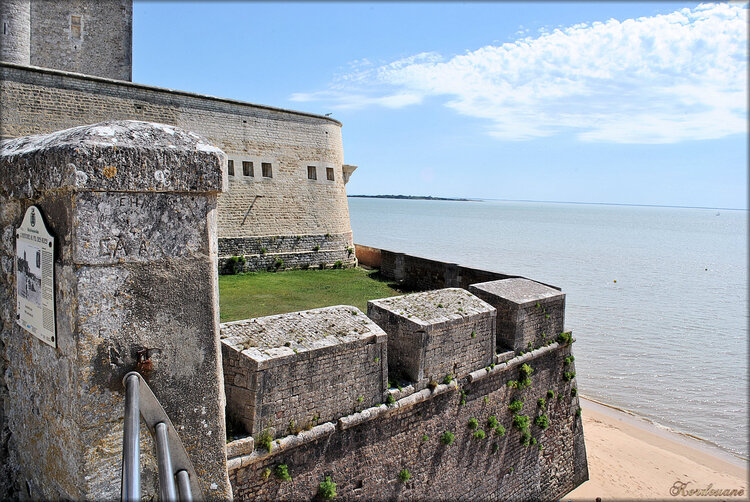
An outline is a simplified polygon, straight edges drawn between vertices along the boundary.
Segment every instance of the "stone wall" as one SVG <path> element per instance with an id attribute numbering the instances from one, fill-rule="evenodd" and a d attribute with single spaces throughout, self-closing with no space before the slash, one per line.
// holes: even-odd
<path id="1" fill-rule="evenodd" d="M 5 180 L 0 186 L 0 226 L 3 230 L 0 248 L 0 374 L 0 417 L 4 452 L 0 454 L 0 498 L 104 500 L 119 497 L 122 454 L 124 402 L 123 375 L 136 368 L 137 352 L 149 348 L 149 364 L 141 371 L 173 422 L 198 473 L 203 493 L 211 499 L 231 496 L 226 472 L 224 406 L 218 327 L 218 279 L 216 269 L 216 196 L 226 183 L 221 167 L 225 155 L 194 134 L 171 127 L 140 122 L 113 122 L 74 128 L 49 135 L 19 138 L 0 144 L 0 168 Z M 50 347 L 16 324 L 15 230 L 30 205 L 35 205 L 55 240 L 54 275 L 56 339 Z M 142 429 L 142 473 L 144 496 L 157 495 L 155 452 L 146 427 Z"/>
<path id="2" fill-rule="evenodd" d="M 355 244 L 356 254 L 360 264 L 374 268 L 378 268 L 383 277 L 397 281 L 405 288 L 420 291 L 453 287 L 468 289 L 470 284 L 510 278 L 522 277 L 468 267 L 453 263 L 449 263 L 381 249 Z M 560 289 L 554 286 L 547 285 L 555 289 Z"/>
<path id="3" fill-rule="evenodd" d="M 262 450 L 250 452 L 248 443 L 227 446 L 234 456 L 228 460 L 230 480 L 237 500 L 308 499 L 315 497 L 320 483 L 328 475 L 336 485 L 337 499 L 512 500 L 557 500 L 588 478 L 585 449 L 577 396 L 570 396 L 576 382 L 564 380 L 563 373 L 572 367 L 564 362 L 571 348 L 554 343 L 489 369 L 481 369 L 462 381 L 427 389 L 402 398 L 391 406 L 381 405 L 278 441 L 269 453 Z M 510 401 L 524 397 L 523 413 L 532 419 L 541 414 L 548 416 L 549 427 L 545 429 L 531 423 L 530 432 L 537 444 L 522 445 L 520 431 L 512 427 L 513 413 L 507 408 Z M 509 387 L 506 382 L 519 379 L 520 366 L 525 363 L 533 367 L 532 386 L 521 390 Z M 282 481 L 274 474 L 278 465 L 286 465 L 292 480 Z M 483 439 L 476 438 L 468 423 L 473 417 L 486 435 Z M 506 429 L 502 436 L 488 427 L 491 415 Z M 447 430 L 456 437 L 452 444 L 446 445 L 439 439 Z M 399 472 L 408 469 L 411 478 L 406 483 L 399 481 Z M 541 398 L 547 400 L 544 412 L 536 401 Z M 546 396 L 549 391 L 555 394 L 550 400 Z"/>
<path id="4" fill-rule="evenodd" d="M 218 198 L 218 229 L 220 245 L 228 254 L 220 254 L 220 258 L 231 256 L 243 248 L 261 248 L 265 239 L 284 238 L 284 262 L 296 266 L 341 262 L 348 265 L 355 264 L 355 255 L 344 250 L 352 245 L 343 168 L 343 153 L 340 123 L 330 118 L 225 99 L 66 72 L 2 63 L 0 67 L 0 137 L 6 138 L 53 131 L 73 126 L 115 119 L 132 119 L 171 124 L 198 133 L 225 151 L 234 164 L 234 176 L 229 176 L 229 189 Z M 248 269 L 265 269 L 270 257 L 248 254 Z M 326 255 L 323 261 L 307 240 L 317 240 L 322 236 L 330 247 L 319 244 Z M 245 176 L 242 162 L 253 162 L 253 176 Z M 317 166 L 317 180 L 308 180 L 308 166 Z M 263 177 L 262 163 L 270 164 L 272 177 Z M 328 180 L 324 170 L 333 167 L 333 180 Z M 303 237 L 296 245 L 296 236 Z"/>
<path id="5" fill-rule="evenodd" d="M 338 306 L 291 313 L 222 324 L 222 348 L 228 416 L 244 425 L 247 432 L 256 436 L 266 429 L 273 437 L 286 435 L 288 431 L 301 430 L 381 403 L 385 396 L 387 377 L 387 355 L 386 334 L 356 307 Z"/>
<path id="6" fill-rule="evenodd" d="M 391 378 L 404 377 L 415 383 L 418 390 L 424 388 L 431 382 L 439 382 L 448 377 L 463 377 L 477 368 L 487 366 L 493 362 L 495 354 L 495 309 L 465 290 L 450 288 L 368 301 L 368 316 L 388 334 L 389 374 Z"/>
<path id="7" fill-rule="evenodd" d="M 31 0 L 31 42 L 30 65 L 63 70 L 121 80 L 132 80 L 132 0 L 102 0 L 92 1 L 70 0 Z"/>

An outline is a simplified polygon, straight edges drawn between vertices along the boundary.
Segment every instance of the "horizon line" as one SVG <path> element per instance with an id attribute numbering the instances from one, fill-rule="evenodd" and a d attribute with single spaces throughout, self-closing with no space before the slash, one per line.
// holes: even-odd
<path id="1" fill-rule="evenodd" d="M 548 200 L 519 199 L 484 198 L 464 197 L 431 196 L 423 195 L 387 194 L 369 195 L 365 194 L 347 194 L 347 197 L 368 197 L 373 198 L 377 197 L 381 198 L 396 197 L 410 197 L 415 198 L 420 197 L 425 199 L 428 197 L 438 197 L 446 199 L 464 199 L 468 201 L 492 201 L 515 202 L 530 202 L 560 204 L 602 205 L 617 206 L 652 207 L 674 208 L 695 209 L 709 209 L 739 211 L 749 211 L 750 208 L 737 208 L 727 207 L 674 205 L 664 204 L 627 203 L 607 202 L 560 201 Z"/>

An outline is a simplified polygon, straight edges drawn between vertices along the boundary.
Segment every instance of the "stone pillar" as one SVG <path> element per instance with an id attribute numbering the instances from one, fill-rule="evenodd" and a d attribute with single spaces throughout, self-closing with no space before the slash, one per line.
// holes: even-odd
<path id="1" fill-rule="evenodd" d="M 548 286 L 523 278 L 506 279 L 473 284 L 469 286 L 468 290 L 497 309 L 496 337 L 499 353 L 509 348 L 516 352 L 529 351 L 555 339 L 564 329 L 565 294 Z"/>
<path id="2" fill-rule="evenodd" d="M 223 379 L 219 344 L 216 209 L 217 194 L 227 185 L 221 169 L 226 155 L 194 134 L 170 126 L 132 121 L 117 121 L 73 128 L 47 135 L 24 137 L 0 143 L 0 221 L 3 231 L 0 247 L 0 362 L 5 381 L 0 381 L 1 419 L 8 450 L 0 451 L 0 477 L 7 476 L 13 498 L 101 500 L 119 498 L 124 406 L 123 375 L 136 368 L 137 353 L 146 349 L 150 359 L 140 369 L 175 426 L 196 469 L 204 496 L 214 499 L 231 497 L 226 468 Z M 56 348 L 46 345 L 16 324 L 15 230 L 30 205 L 36 205 L 55 242 Z M 144 424 L 142 428 L 142 477 L 144 496 L 157 496 L 155 450 Z"/>

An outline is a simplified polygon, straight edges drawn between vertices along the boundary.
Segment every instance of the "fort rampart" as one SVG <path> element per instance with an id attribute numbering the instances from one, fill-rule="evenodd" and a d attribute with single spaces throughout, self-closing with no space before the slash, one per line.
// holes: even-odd
<path id="1" fill-rule="evenodd" d="M 281 259 L 284 267 L 331 265 L 339 261 L 348 266 L 355 262 L 345 186 L 352 167 L 344 165 L 340 123 L 330 118 L 226 99 L 67 72 L 0 62 L 0 139 L 51 132 L 70 127 L 110 120 L 134 119 L 174 125 L 198 133 L 223 150 L 228 155 L 228 189 L 218 199 L 219 264 L 223 266 L 227 258 L 236 255 L 246 256 L 244 270 L 268 269 Z"/>

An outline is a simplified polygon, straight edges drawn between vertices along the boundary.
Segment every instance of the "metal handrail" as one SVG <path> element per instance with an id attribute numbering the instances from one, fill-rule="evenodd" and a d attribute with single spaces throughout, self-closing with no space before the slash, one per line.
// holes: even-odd
<path id="1" fill-rule="evenodd" d="M 169 418 L 146 382 L 138 372 L 130 372 L 122 379 L 126 389 L 121 494 L 121 501 L 141 501 L 140 480 L 140 446 L 139 442 L 140 418 L 144 420 L 156 443 L 159 480 L 159 496 L 162 501 L 183 501 L 192 502 L 194 493 L 199 501 L 203 498 L 196 473 L 179 437 Z"/>

